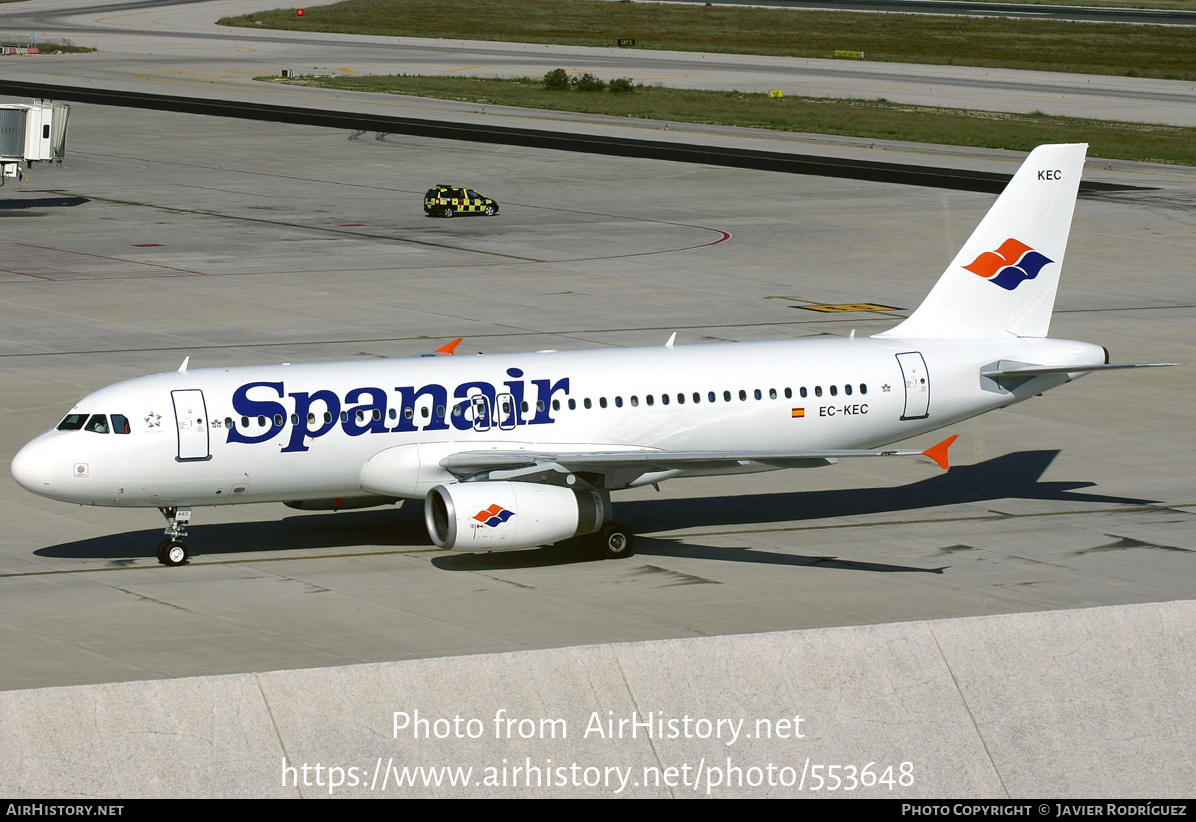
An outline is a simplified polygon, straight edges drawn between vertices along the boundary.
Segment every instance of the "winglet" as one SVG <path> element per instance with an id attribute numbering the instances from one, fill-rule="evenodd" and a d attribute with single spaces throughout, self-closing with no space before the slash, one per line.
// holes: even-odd
<path id="1" fill-rule="evenodd" d="M 463 338 L 458 338 L 437 349 L 434 353 L 438 355 L 454 355 L 456 347 L 462 342 Z"/>
<path id="2" fill-rule="evenodd" d="M 954 435 L 923 451 L 922 454 L 935 462 L 944 470 L 949 470 L 948 451 L 951 445 L 958 439 L 958 435 Z"/>

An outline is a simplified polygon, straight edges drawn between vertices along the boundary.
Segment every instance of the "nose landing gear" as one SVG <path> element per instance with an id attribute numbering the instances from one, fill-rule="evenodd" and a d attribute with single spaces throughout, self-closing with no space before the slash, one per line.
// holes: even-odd
<path id="1" fill-rule="evenodd" d="M 189 557 L 189 553 L 184 541 L 187 535 L 187 525 L 190 520 L 192 510 L 188 507 L 164 507 L 159 509 L 168 522 L 165 532 L 166 538 L 159 544 L 156 554 L 158 561 L 162 564 L 168 566 L 178 566 L 186 563 Z"/>

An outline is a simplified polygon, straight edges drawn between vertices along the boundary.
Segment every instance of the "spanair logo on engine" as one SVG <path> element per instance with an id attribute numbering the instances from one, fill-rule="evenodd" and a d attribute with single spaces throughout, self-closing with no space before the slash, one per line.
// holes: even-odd
<path id="1" fill-rule="evenodd" d="M 963 267 L 1010 292 L 1027 280 L 1036 278 L 1043 267 L 1053 261 L 1029 246 L 1013 238 L 1008 238 L 997 250 L 982 253 L 970 264 Z"/>
<path id="2" fill-rule="evenodd" d="M 497 504 L 493 504 L 479 512 L 471 517 L 482 525 L 493 528 L 504 523 L 512 517 L 515 513 Z"/>

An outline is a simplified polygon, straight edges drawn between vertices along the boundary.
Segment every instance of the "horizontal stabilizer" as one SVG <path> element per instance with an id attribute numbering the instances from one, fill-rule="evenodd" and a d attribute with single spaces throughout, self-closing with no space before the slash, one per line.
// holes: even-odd
<path id="1" fill-rule="evenodd" d="M 1181 365 L 1181 363 L 1169 362 L 1157 362 L 1155 363 L 1138 363 L 1050 366 L 1036 366 L 1020 364 L 1003 367 L 991 367 L 980 370 L 980 376 L 995 379 L 1002 377 L 1029 377 L 1056 374 L 1087 373 L 1100 371 L 1139 368 L 1169 367 Z"/>

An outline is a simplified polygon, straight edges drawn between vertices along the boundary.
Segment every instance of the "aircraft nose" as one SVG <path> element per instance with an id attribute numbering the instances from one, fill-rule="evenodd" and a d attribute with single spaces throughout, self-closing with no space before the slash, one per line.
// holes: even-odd
<path id="1" fill-rule="evenodd" d="M 30 492 L 45 496 L 52 491 L 52 468 L 53 462 L 46 453 L 46 447 L 38 440 L 34 440 L 21 449 L 13 459 L 10 472 L 17 483 Z"/>

